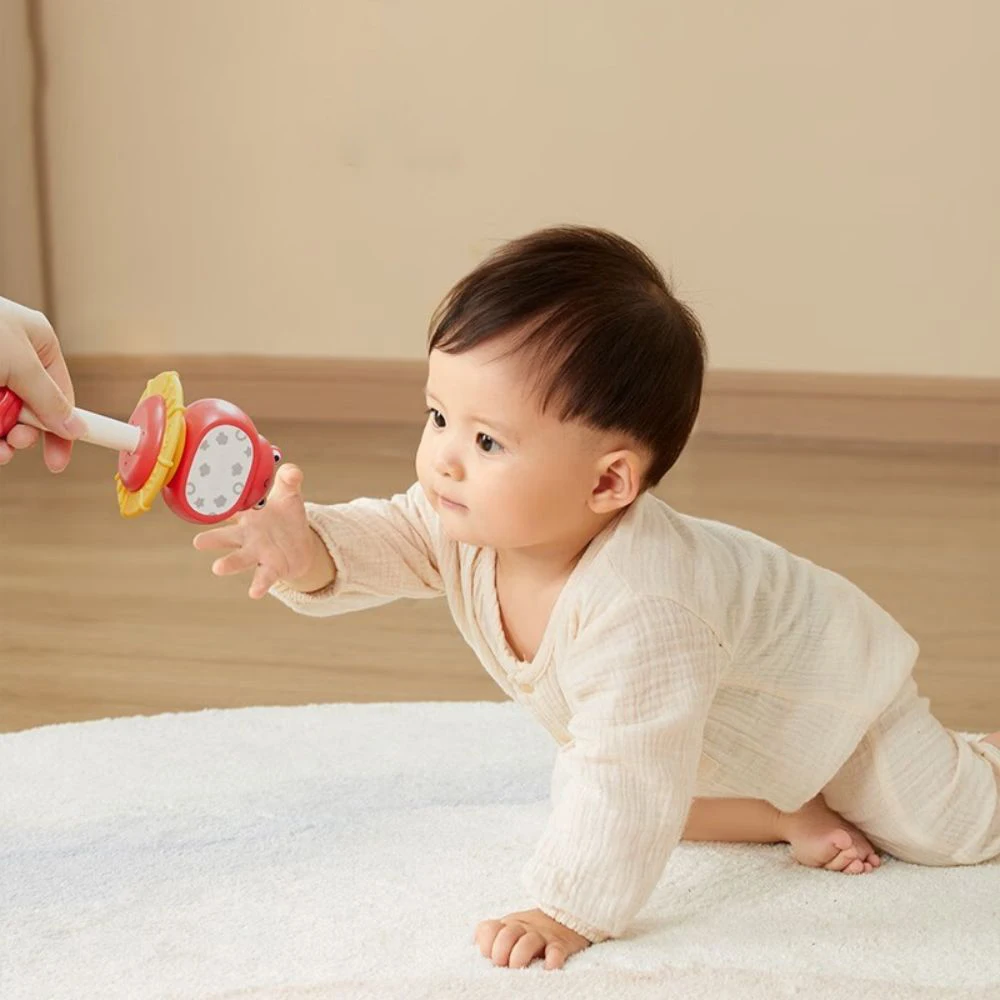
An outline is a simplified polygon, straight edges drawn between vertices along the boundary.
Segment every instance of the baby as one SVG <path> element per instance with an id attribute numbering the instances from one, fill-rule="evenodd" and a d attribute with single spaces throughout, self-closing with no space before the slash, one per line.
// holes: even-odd
<path id="1" fill-rule="evenodd" d="M 251 598 L 270 593 L 300 613 L 321 616 L 368 608 L 402 597 L 445 597 L 460 631 L 502 690 L 535 715 L 559 743 L 551 816 L 524 874 L 535 908 L 478 924 L 477 946 L 496 964 L 523 968 L 539 957 L 552 969 L 586 946 L 620 934 L 653 891 L 679 839 L 788 844 L 802 864 L 854 875 L 879 866 L 878 850 L 925 865 L 973 864 L 1000 855 L 1000 732 L 973 743 L 946 729 L 931 715 L 912 678 L 918 645 L 883 609 L 845 579 L 749 532 L 677 512 L 649 492 L 677 460 L 696 421 L 706 352 L 698 321 L 671 293 L 656 265 L 630 242 L 605 231 L 567 227 L 540 231 L 505 245 L 453 288 L 431 321 L 426 424 L 416 458 L 417 483 L 402 495 L 327 506 L 302 501 L 302 471 L 282 466 L 266 505 L 194 538 L 198 549 L 227 551 L 212 566 L 217 575 L 252 570 Z"/>

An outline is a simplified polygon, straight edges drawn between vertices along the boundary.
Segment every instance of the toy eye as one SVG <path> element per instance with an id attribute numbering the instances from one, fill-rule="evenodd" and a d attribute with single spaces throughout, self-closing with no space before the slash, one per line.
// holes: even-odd
<path id="1" fill-rule="evenodd" d="M 273 450 L 273 456 L 275 464 L 281 463 L 282 457 L 281 452 L 275 448 Z"/>
<path id="2" fill-rule="evenodd" d="M 260 500 L 254 505 L 254 509 L 262 509 L 266 504 L 267 500 L 266 496 Z"/>

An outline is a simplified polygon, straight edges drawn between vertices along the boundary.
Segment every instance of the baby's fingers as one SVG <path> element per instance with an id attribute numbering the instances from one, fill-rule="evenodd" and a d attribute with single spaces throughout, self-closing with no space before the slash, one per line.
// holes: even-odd
<path id="1" fill-rule="evenodd" d="M 258 564 L 253 580 L 249 589 L 249 597 L 252 599 L 259 599 L 266 595 L 272 586 L 279 578 L 279 574 L 269 567 L 263 564 Z"/>
<path id="2" fill-rule="evenodd" d="M 507 962 L 509 968 L 527 968 L 536 957 L 546 956 L 546 942 L 543 936 L 535 931 L 528 931 L 516 941 L 509 955 Z"/>
<path id="3" fill-rule="evenodd" d="M 502 966 L 507 966 L 510 960 L 511 954 L 518 942 L 527 932 L 524 926 L 520 924 L 505 924 L 495 938 L 490 956 L 495 965 Z"/>
<path id="4" fill-rule="evenodd" d="M 219 576 L 230 575 L 244 571 L 258 565 L 258 559 L 252 551 L 245 548 L 241 548 L 215 561 L 212 566 L 212 572 Z"/>
<path id="5" fill-rule="evenodd" d="M 243 533 L 240 525 L 232 525 L 201 532 L 194 536 L 193 541 L 194 548 L 200 551 L 209 551 L 223 549 L 236 549 L 240 547 L 243 541 Z"/>
<path id="6" fill-rule="evenodd" d="M 556 941 L 551 941 L 546 945 L 544 954 L 545 960 L 545 970 L 561 969 L 564 965 L 567 957 L 567 951 L 566 947 L 562 942 Z"/>
<path id="7" fill-rule="evenodd" d="M 475 941 L 483 957 L 490 958 L 492 951 L 494 942 L 497 935 L 504 925 L 498 920 L 487 920 L 479 923 L 476 929 L 475 937 Z"/>

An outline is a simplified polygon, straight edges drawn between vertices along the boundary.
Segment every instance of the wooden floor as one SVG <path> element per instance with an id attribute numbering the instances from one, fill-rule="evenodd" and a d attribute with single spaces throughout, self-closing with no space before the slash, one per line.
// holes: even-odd
<path id="1" fill-rule="evenodd" d="M 502 695 L 455 633 L 444 602 L 399 602 L 385 608 L 326 620 L 299 617 L 272 599 L 252 603 L 245 595 L 249 579 L 212 577 L 209 556 L 189 547 L 195 529 L 158 504 L 146 517 L 126 522 L 118 515 L 114 486 L 115 455 L 83 444 L 66 474 L 50 477 L 35 452 L 0 470 L 0 732 L 76 720 L 235 706 L 345 701 L 500 699 Z M 918 680 L 944 722 L 956 728 L 994 730 L 1000 727 L 1000 471 L 995 454 L 898 453 L 697 440 L 657 492 L 678 509 L 747 527 L 853 579 L 895 615 L 922 643 Z M 261 430 L 306 471 L 305 492 L 309 498 L 332 502 L 360 495 L 387 495 L 411 484 L 418 428 L 269 424 Z"/>

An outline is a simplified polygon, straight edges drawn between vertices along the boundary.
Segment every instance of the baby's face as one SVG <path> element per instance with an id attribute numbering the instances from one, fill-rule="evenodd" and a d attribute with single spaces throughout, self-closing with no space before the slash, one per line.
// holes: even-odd
<path id="1" fill-rule="evenodd" d="M 448 535 L 457 541 L 501 550 L 538 546 L 577 536 L 594 519 L 587 500 L 598 479 L 597 466 L 605 442 L 601 434 L 578 424 L 562 422 L 550 412 L 544 414 L 526 388 L 522 358 L 501 358 L 505 345 L 493 343 L 454 356 L 435 350 L 430 355 L 426 399 L 429 414 L 416 458 L 417 477 Z"/>

